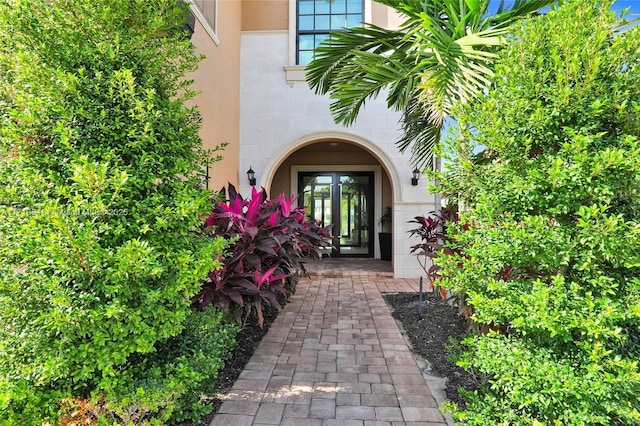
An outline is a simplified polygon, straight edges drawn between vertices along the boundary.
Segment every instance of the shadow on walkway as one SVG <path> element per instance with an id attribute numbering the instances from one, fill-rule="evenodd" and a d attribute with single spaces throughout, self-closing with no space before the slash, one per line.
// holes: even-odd
<path id="1" fill-rule="evenodd" d="M 300 279 L 296 292 L 276 320 L 227 396 L 211 425 L 222 426 L 248 425 L 379 426 L 433 426 L 446 424 L 421 372 L 382 297 L 381 292 L 417 291 L 416 280 L 391 279 L 391 263 L 367 259 L 349 260 L 350 266 L 341 259 L 325 261 L 307 264 L 311 277 Z"/>

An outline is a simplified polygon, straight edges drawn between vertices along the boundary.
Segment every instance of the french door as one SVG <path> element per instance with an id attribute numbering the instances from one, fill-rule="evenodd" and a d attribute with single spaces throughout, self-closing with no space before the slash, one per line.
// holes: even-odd
<path id="1" fill-rule="evenodd" d="M 372 237 L 375 223 L 373 217 L 373 193 L 374 172 L 298 172 L 298 188 L 302 189 L 299 198 L 299 205 L 304 208 L 307 215 L 325 226 L 332 225 L 333 256 L 348 256 L 373 257 L 374 242 Z"/>

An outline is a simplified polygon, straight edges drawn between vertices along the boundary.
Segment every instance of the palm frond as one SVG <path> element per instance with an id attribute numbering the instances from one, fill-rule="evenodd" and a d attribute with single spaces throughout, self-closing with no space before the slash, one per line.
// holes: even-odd
<path id="1" fill-rule="evenodd" d="M 333 101 L 331 105 L 331 111 L 336 122 L 349 125 L 355 121 L 360 110 L 367 100 L 378 95 L 382 89 L 398 81 L 408 81 L 408 76 L 415 75 L 410 64 L 406 64 L 399 60 L 388 58 L 381 62 L 379 55 L 366 52 L 357 52 L 349 65 L 342 67 L 333 79 L 330 96 Z M 412 87 L 404 84 L 395 88 L 392 99 L 388 101 L 389 107 L 396 109 L 401 109 L 409 98 L 410 94 L 417 84 Z"/>
<path id="2" fill-rule="evenodd" d="M 508 8 L 504 6 L 504 2 L 501 2 L 500 6 L 495 14 L 486 17 L 484 21 L 487 28 L 494 26 L 504 27 L 509 26 L 514 22 L 522 18 L 527 17 L 545 7 L 558 2 L 558 0 L 515 0 Z"/>
<path id="3" fill-rule="evenodd" d="M 411 153 L 411 163 L 420 170 L 425 170 L 425 168 L 433 168 L 434 162 L 434 147 L 440 141 L 442 129 L 442 124 L 437 117 L 429 117 L 429 112 L 424 109 L 424 105 L 417 98 L 413 98 L 409 105 L 403 110 L 401 122 L 403 133 L 401 137 L 395 144 L 402 153 L 409 149 Z"/>
<path id="4" fill-rule="evenodd" d="M 405 47 L 405 35 L 402 31 L 384 29 L 371 24 L 365 24 L 364 26 L 334 32 L 315 50 L 315 58 L 306 66 L 306 75 L 309 86 L 319 94 L 325 94 L 331 91 L 334 78 L 339 74 L 341 68 L 350 64 L 360 52 L 367 52 L 384 57 L 393 55 L 400 56 L 397 52 L 401 52 Z"/>
<path id="5" fill-rule="evenodd" d="M 513 0 L 507 7 L 502 1 L 494 15 L 489 13 L 489 0 L 375 0 L 400 12 L 405 20 L 398 30 L 390 30 L 370 24 L 333 33 L 315 50 L 315 59 L 306 67 L 309 86 L 318 94 L 329 94 L 332 100 L 331 112 L 336 122 L 349 125 L 355 121 L 361 109 L 369 99 L 376 97 L 386 88 L 388 108 L 402 111 L 402 129 L 404 134 L 397 144 L 402 153 L 410 148 L 414 164 L 427 166 L 433 162 L 433 146 L 439 141 L 444 120 L 457 102 L 468 102 L 488 87 L 493 76 L 493 67 L 498 58 L 498 50 L 504 45 L 509 25 L 550 4 L 556 0 Z"/>

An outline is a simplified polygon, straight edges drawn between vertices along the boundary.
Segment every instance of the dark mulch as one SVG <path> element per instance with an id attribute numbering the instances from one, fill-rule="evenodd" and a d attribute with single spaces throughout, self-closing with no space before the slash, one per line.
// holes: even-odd
<path id="1" fill-rule="evenodd" d="M 433 293 L 424 293 L 422 317 L 419 313 L 419 293 L 391 293 L 384 295 L 384 299 L 392 311 L 392 315 L 400 325 L 412 346 L 412 351 L 427 361 L 430 365 L 429 374 L 447 378 L 446 393 L 448 399 L 464 408 L 464 403 L 458 392 L 459 387 L 469 390 L 477 389 L 478 385 L 474 376 L 452 363 L 448 359 L 451 346 L 450 339 L 458 341 L 467 333 L 467 322 L 457 314 L 457 310 L 450 306 Z"/>
<path id="2" fill-rule="evenodd" d="M 230 357 L 225 363 L 225 367 L 220 372 L 216 383 L 218 391 L 217 397 L 210 402 L 212 406 L 212 412 L 206 416 L 202 418 L 200 422 L 196 422 L 186 421 L 176 426 L 207 426 L 212 422 L 213 418 L 222 404 L 221 397 L 228 393 L 236 380 L 250 359 L 261 340 L 267 332 L 278 315 L 279 311 L 275 308 L 270 306 L 263 306 L 264 321 L 262 329 L 258 326 L 256 317 L 249 317 L 245 326 L 236 337 L 237 345 Z"/>

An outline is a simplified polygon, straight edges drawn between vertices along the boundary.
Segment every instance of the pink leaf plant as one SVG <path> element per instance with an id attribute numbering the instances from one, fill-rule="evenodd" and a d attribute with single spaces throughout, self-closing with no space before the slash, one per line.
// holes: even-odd
<path id="1" fill-rule="evenodd" d="M 210 272 L 194 302 L 201 310 L 213 302 L 226 311 L 232 311 L 239 321 L 246 321 L 251 312 L 256 312 L 260 325 L 262 321 L 262 307 L 265 303 L 280 308 L 294 288 L 294 277 L 300 266 L 300 261 L 306 258 L 319 258 L 322 253 L 321 249 L 330 245 L 330 228 L 305 219 L 304 210 L 295 206 L 295 195 L 288 198 L 281 194 L 273 200 L 269 199 L 265 189 L 252 189 L 251 199 L 244 199 L 230 183 L 227 192 L 228 200 L 218 202 L 204 222 L 204 232 L 211 236 L 222 236 L 230 241 L 230 252 L 222 261 L 222 268 Z"/>

